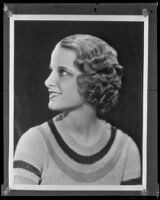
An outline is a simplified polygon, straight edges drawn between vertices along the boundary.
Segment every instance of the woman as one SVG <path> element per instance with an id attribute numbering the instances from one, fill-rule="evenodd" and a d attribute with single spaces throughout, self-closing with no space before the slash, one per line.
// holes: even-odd
<path id="1" fill-rule="evenodd" d="M 139 184 L 141 174 L 140 157 L 138 149 L 135 143 L 129 136 L 106 121 L 100 119 L 100 115 L 108 111 L 117 104 L 119 96 L 119 91 L 121 87 L 122 67 L 119 63 L 117 57 L 117 53 L 115 49 L 99 38 L 89 35 L 78 34 L 66 37 L 57 44 L 51 55 L 50 67 L 51 72 L 45 83 L 49 93 L 49 109 L 63 112 L 47 122 L 29 129 L 21 138 L 16 149 L 14 161 L 14 178 L 15 184 L 47 184 L 51 185 L 80 184 L 92 184 L 96 185 L 101 184 L 109 185 L 132 184 Z"/>

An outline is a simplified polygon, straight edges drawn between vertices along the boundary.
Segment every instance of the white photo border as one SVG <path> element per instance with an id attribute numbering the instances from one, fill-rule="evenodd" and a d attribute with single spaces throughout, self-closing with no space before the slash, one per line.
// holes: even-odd
<path id="1" fill-rule="evenodd" d="M 149 16 L 139 15 L 54 15 L 56 14 L 50 15 L 31 15 L 19 14 L 10 16 L 10 21 L 9 25 L 10 29 L 9 41 L 10 45 L 9 58 L 10 62 L 9 65 L 9 158 L 8 162 L 9 182 L 9 188 L 12 190 L 40 190 L 45 191 L 49 190 L 56 191 L 62 190 L 65 191 L 70 190 L 87 191 L 85 190 L 96 191 L 147 191 L 147 110 L 148 106 L 147 102 L 148 90 L 148 46 L 149 20 Z M 60 21 L 114 21 L 140 22 L 144 22 L 144 44 L 143 67 L 143 132 L 142 139 L 143 137 L 142 150 L 142 185 L 126 185 L 128 186 L 122 185 L 14 185 L 13 178 L 13 167 L 14 145 L 14 23 L 16 20 L 25 21 L 25 20 L 46 21 L 55 21 L 53 20 Z"/>

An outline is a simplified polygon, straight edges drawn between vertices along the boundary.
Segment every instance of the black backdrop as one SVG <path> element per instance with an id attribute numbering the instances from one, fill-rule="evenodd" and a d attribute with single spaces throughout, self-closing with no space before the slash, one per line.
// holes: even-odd
<path id="1" fill-rule="evenodd" d="M 48 110 L 48 92 L 44 85 L 45 80 L 49 74 L 49 70 L 50 56 L 53 49 L 57 42 L 66 36 L 78 33 L 95 35 L 105 40 L 117 50 L 120 63 L 124 66 L 123 86 L 120 95 L 120 100 L 116 107 L 110 112 L 105 115 L 104 118 L 111 123 L 130 135 L 138 145 L 141 154 L 142 156 L 142 129 L 143 85 L 143 32 L 144 28 L 142 22 L 97 22 L 51 21 L 15 21 L 15 50 L 14 73 L 14 114 L 15 118 L 14 123 L 14 146 L 15 148 L 21 135 L 29 128 L 44 122 L 57 114 L 58 113 Z"/>

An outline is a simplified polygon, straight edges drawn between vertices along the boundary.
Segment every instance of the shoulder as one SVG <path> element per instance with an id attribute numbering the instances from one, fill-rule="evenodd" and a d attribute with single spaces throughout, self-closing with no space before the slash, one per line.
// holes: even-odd
<path id="1" fill-rule="evenodd" d="M 125 159 L 124 168 L 124 172 L 122 180 L 124 181 L 139 178 L 141 175 L 141 158 L 139 149 L 136 143 L 129 135 L 125 134 L 127 138 L 126 147 L 125 145 L 124 151 Z"/>
<path id="2" fill-rule="evenodd" d="M 125 146 L 127 153 L 128 154 L 132 155 L 137 154 L 138 155 L 139 154 L 139 150 L 137 145 L 133 138 L 128 134 L 119 129 L 117 131 L 118 134 L 121 134 L 122 138 L 125 139 L 126 145 Z"/>
<path id="3" fill-rule="evenodd" d="M 119 129 L 117 129 L 117 134 L 116 139 L 117 137 L 117 143 L 119 143 L 120 144 L 118 149 L 121 151 L 121 154 L 124 160 L 124 168 L 123 181 L 130 180 L 128 179 L 133 179 L 141 176 L 141 161 L 139 149 L 136 143 L 131 136 L 130 136 L 126 133 Z"/>
<path id="4" fill-rule="evenodd" d="M 139 169 L 140 167 L 141 160 L 140 162 L 141 158 L 140 157 L 140 152 L 138 147 L 135 141 L 129 136 L 128 137 L 128 141 L 126 149 L 126 156 L 128 164 L 130 161 L 131 165 L 135 165 L 134 164 L 138 166 Z"/>
<path id="5" fill-rule="evenodd" d="M 116 130 L 116 136 L 117 142 L 120 141 L 122 141 L 123 140 L 126 145 L 125 146 L 128 150 L 128 148 L 130 149 L 132 149 L 130 150 L 134 152 L 137 151 L 138 148 L 136 143 L 132 137 L 127 133 L 120 129 L 116 127 L 113 128 Z"/>
<path id="6" fill-rule="evenodd" d="M 27 130 L 20 138 L 16 147 L 14 158 L 14 171 L 15 183 L 37 183 L 37 185 L 40 179 L 41 173 L 43 169 L 48 158 L 47 156 L 48 154 L 48 150 L 39 128 L 38 127 L 40 126 L 36 126 Z"/>
<path id="7" fill-rule="evenodd" d="M 29 128 L 20 138 L 19 143 L 25 144 L 28 143 L 31 145 L 33 143 L 42 142 L 42 138 L 40 132 L 38 128 L 38 126 L 34 126 L 36 127 Z"/>
<path id="8" fill-rule="evenodd" d="M 20 138 L 16 147 L 15 156 L 15 157 L 19 155 L 20 154 L 24 153 L 26 154 L 28 152 L 35 154 L 36 152 L 43 153 L 41 152 L 46 151 L 46 147 L 45 142 L 39 129 L 39 126 L 35 126 L 33 127 L 28 129 Z"/>
<path id="9" fill-rule="evenodd" d="M 115 148 L 121 149 L 121 152 L 127 156 L 135 156 L 139 157 L 139 149 L 135 141 L 134 140 L 129 134 L 118 128 L 109 124 L 110 128 L 115 131 L 115 136 L 114 140 L 113 145 Z M 112 132 L 113 134 L 113 131 Z"/>

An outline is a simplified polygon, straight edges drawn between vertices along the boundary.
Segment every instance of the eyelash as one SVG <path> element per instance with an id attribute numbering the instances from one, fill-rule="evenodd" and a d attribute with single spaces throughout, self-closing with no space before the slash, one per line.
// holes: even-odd
<path id="1" fill-rule="evenodd" d="M 58 69 L 58 72 L 61 78 L 62 77 L 68 75 L 68 73 L 63 69 Z M 63 74 L 64 73 L 66 74 Z"/>
<path id="2" fill-rule="evenodd" d="M 68 72 L 62 68 L 58 68 L 57 71 L 60 78 L 67 76 L 72 76 L 74 75 Z M 50 69 L 50 75 L 53 71 L 53 69 Z M 63 74 L 64 73 L 66 74 Z"/>

